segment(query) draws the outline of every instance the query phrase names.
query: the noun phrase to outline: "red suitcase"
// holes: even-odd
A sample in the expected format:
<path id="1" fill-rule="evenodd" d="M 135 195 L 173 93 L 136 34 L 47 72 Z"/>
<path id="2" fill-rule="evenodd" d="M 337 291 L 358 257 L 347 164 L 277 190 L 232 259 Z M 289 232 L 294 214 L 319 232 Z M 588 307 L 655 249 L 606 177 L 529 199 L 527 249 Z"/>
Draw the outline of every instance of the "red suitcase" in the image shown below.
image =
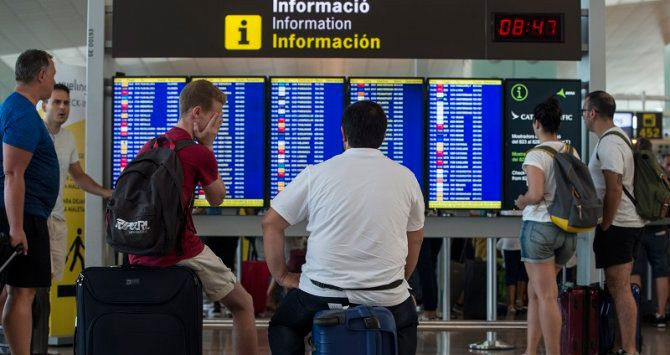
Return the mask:
<path id="1" fill-rule="evenodd" d="M 242 262 L 242 269 L 241 282 L 246 291 L 252 296 L 255 314 L 259 315 L 265 311 L 267 299 L 267 293 L 271 278 L 271 274 L 265 261 L 251 260 Z"/>
<path id="2" fill-rule="evenodd" d="M 268 294 L 268 290 L 272 277 L 268 267 L 266 261 L 262 260 L 258 260 L 258 254 L 255 245 L 255 240 L 252 238 L 247 238 L 249 242 L 248 260 L 242 262 L 241 279 L 241 283 L 245 290 L 252 296 L 254 308 L 254 312 L 257 316 L 265 312 Z"/>
<path id="3" fill-rule="evenodd" d="M 597 355 L 599 350 L 599 322 L 600 300 L 600 292 L 597 288 L 589 287 L 575 287 L 561 293 L 560 297 L 560 305 L 562 317 L 561 346 L 561 355 Z"/>

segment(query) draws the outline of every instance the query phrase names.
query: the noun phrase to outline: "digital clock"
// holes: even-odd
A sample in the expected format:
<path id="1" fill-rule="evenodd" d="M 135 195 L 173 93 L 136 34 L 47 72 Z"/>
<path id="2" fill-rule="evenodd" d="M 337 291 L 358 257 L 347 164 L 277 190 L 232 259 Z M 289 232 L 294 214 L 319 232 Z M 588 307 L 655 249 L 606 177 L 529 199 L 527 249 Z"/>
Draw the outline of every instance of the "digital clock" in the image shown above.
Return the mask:
<path id="1" fill-rule="evenodd" d="M 563 14 L 524 14 L 494 13 L 492 26 L 493 30 L 493 42 L 564 42 Z"/>

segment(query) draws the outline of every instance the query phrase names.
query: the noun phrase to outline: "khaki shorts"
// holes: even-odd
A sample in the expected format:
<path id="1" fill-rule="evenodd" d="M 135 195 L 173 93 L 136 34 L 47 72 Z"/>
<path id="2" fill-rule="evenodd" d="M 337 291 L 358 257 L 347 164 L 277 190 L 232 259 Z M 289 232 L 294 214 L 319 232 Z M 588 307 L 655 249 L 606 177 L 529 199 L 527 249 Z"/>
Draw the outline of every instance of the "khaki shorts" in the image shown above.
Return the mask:
<path id="1" fill-rule="evenodd" d="M 62 281 L 64 275 L 68 245 L 67 242 L 67 223 L 63 220 L 57 219 L 50 216 L 47 220 L 47 224 L 49 233 L 51 258 L 51 267 L 52 279 L 55 281 Z"/>
<path id="2" fill-rule="evenodd" d="M 177 265 L 187 267 L 196 272 L 202 284 L 205 294 L 210 301 L 220 301 L 232 291 L 236 283 L 236 277 L 232 272 L 222 261 L 219 257 L 214 254 L 208 246 L 205 246 L 202 252 L 193 258 L 180 261 Z"/>

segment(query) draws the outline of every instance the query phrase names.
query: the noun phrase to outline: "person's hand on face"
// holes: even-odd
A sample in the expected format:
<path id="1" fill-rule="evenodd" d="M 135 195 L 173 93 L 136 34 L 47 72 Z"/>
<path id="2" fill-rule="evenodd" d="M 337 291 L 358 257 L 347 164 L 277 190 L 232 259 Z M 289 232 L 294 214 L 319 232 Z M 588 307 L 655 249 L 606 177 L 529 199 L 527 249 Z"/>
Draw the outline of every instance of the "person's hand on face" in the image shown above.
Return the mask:
<path id="1" fill-rule="evenodd" d="M 200 129 L 198 122 L 194 122 L 193 125 L 194 136 L 199 143 L 209 148 L 213 147 L 213 143 L 217 135 L 219 130 L 222 123 L 222 115 L 220 111 L 215 111 L 210 114 L 207 120 L 204 128 Z"/>

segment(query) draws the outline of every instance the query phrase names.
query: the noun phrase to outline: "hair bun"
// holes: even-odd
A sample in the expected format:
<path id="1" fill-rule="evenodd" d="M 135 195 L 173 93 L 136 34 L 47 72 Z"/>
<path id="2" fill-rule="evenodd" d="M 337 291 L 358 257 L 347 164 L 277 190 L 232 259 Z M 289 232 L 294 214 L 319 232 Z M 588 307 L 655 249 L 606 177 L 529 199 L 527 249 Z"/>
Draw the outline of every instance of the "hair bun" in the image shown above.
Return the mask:
<path id="1" fill-rule="evenodd" d="M 549 110 L 553 111 L 560 110 L 560 105 L 558 99 L 554 96 L 550 96 L 545 102 L 546 108 Z"/>
<path id="2" fill-rule="evenodd" d="M 558 99 L 554 96 L 552 96 L 537 105 L 534 110 L 534 119 L 539 121 L 545 131 L 549 133 L 557 133 L 560 126 L 562 113 Z"/>

